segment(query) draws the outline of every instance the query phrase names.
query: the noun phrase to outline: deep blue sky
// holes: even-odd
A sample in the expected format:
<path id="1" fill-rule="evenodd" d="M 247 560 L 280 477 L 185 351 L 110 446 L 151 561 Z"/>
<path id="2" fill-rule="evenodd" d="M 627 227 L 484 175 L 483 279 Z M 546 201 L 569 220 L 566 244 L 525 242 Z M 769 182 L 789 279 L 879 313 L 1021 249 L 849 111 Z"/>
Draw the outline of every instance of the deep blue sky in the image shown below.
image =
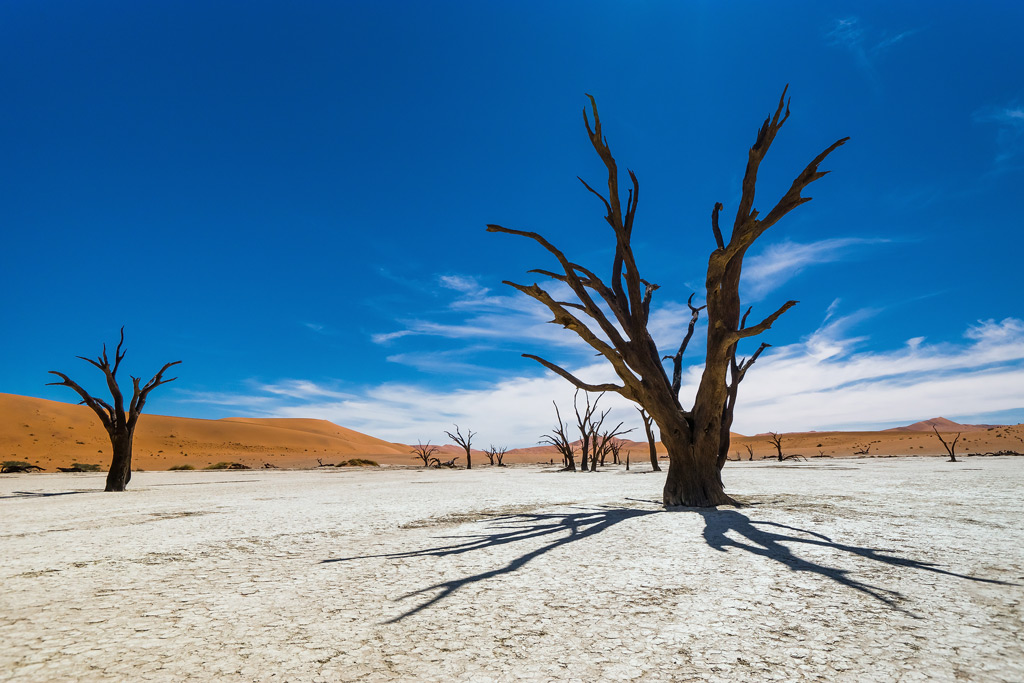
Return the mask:
<path id="1" fill-rule="evenodd" d="M 685 321 L 680 305 L 700 284 L 713 241 L 707 216 L 716 200 L 733 216 L 748 146 L 788 82 L 793 112 L 762 168 L 757 205 L 764 213 L 808 160 L 838 137 L 852 136 L 824 165 L 834 172 L 806 193 L 815 198 L 766 234 L 748 257 L 746 299 L 765 315 L 790 297 L 801 301 L 763 338 L 775 346 L 755 366 L 742 390 L 736 426 L 746 432 L 893 424 L 931 417 L 1008 422 L 1024 421 L 1024 328 L 1020 305 L 1022 229 L 1019 195 L 1024 177 L 1024 3 L 839 3 L 589 2 L 52 2 L 9 0 L 0 6 L 0 164 L 2 317 L 0 391 L 71 401 L 69 389 L 43 386 L 53 368 L 95 385 L 96 372 L 73 356 L 95 354 L 126 325 L 129 373 L 150 375 L 166 360 L 183 359 L 178 381 L 153 393 L 149 412 L 212 418 L 241 414 L 319 416 L 387 439 L 440 439 L 440 429 L 456 420 L 506 444 L 529 445 L 549 426 L 550 398 L 565 400 L 569 388 L 518 354 L 535 351 L 598 378 L 592 357 L 499 282 L 551 264 L 531 242 L 484 232 L 486 222 L 539 231 L 602 273 L 610 267 L 611 245 L 599 203 L 577 184 L 577 173 L 600 187 L 605 177 L 581 125 L 585 93 L 595 94 L 613 153 L 642 181 L 635 245 L 645 278 L 661 284 L 657 328 L 667 353 Z"/>

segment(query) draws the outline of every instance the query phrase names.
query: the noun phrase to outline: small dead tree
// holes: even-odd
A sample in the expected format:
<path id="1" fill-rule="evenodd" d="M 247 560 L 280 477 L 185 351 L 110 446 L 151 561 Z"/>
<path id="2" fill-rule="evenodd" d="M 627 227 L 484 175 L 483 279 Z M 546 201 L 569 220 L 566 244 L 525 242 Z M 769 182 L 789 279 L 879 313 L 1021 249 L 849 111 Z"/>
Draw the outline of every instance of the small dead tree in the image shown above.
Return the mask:
<path id="1" fill-rule="evenodd" d="M 634 430 L 632 429 L 622 429 L 623 422 L 621 422 L 613 428 L 600 433 L 595 433 L 593 442 L 592 471 L 596 471 L 598 463 L 603 467 L 608 456 L 613 456 L 613 463 L 618 465 L 618 453 L 621 447 L 621 443 L 618 437 Z M 607 411 L 601 416 L 602 423 L 607 414 Z"/>
<path id="2" fill-rule="evenodd" d="M 563 467 L 562 471 L 576 471 L 575 456 L 575 446 L 570 440 L 567 435 L 568 427 L 568 423 L 563 422 L 561 418 L 557 403 L 553 401 L 556 412 L 557 424 L 555 428 L 550 432 L 541 436 L 540 443 L 548 444 L 554 447 L 563 459 Z"/>
<path id="3" fill-rule="evenodd" d="M 855 454 L 868 455 L 870 451 L 871 446 L 869 442 L 869 444 L 865 445 L 858 450 L 854 450 L 853 453 Z"/>
<path id="4" fill-rule="evenodd" d="M 492 466 L 504 467 L 503 458 L 507 450 L 507 447 L 503 447 L 499 448 L 492 445 L 485 451 L 485 455 L 489 458 L 489 464 Z"/>
<path id="5" fill-rule="evenodd" d="M 655 436 L 653 430 L 653 420 L 649 414 L 641 407 L 637 407 L 644 425 L 645 432 L 647 437 L 649 448 L 649 454 L 653 472 L 661 471 L 658 459 Z"/>
<path id="6" fill-rule="evenodd" d="M 957 462 L 955 455 L 955 446 L 961 435 L 962 434 L 958 432 L 956 436 L 950 444 L 946 442 L 939 433 L 934 424 L 933 427 L 933 431 L 945 448 L 949 456 L 949 462 Z"/>
<path id="7" fill-rule="evenodd" d="M 589 393 L 584 390 L 585 404 L 581 413 L 578 402 L 579 388 L 574 393 L 574 408 L 577 420 L 577 428 L 580 433 L 580 448 L 581 454 L 580 471 L 587 471 L 592 449 L 592 441 L 595 433 L 594 416 L 603 393 L 599 393 L 592 405 L 589 399 Z M 604 417 L 602 414 L 599 419 L 603 422 Z M 597 428 L 601 427 L 599 421 Z"/>
<path id="8" fill-rule="evenodd" d="M 781 462 L 784 458 L 782 446 L 783 437 L 781 434 L 773 432 L 769 432 L 769 438 L 770 442 L 774 445 L 777 451 L 778 456 L 778 460 Z"/>
<path id="9" fill-rule="evenodd" d="M 446 435 L 465 450 L 467 461 L 466 469 L 468 470 L 472 468 L 471 457 L 471 445 L 473 436 L 477 434 L 467 429 L 467 434 L 463 436 L 458 425 L 455 425 L 455 433 L 445 431 Z"/>
<path id="10" fill-rule="evenodd" d="M 90 407 L 99 418 L 110 439 L 112 447 L 112 460 L 106 481 L 105 492 L 124 491 L 131 478 L 131 463 L 134 432 L 151 390 L 178 378 L 163 379 L 164 372 L 181 361 L 167 362 L 144 386 L 138 377 L 131 376 L 133 384 L 133 393 L 126 413 L 124 396 L 115 377 L 126 352 L 123 348 L 125 330 L 122 326 L 113 364 L 109 360 L 105 343 L 100 356 L 96 359 L 78 356 L 104 373 L 107 387 L 111 395 L 112 404 L 90 394 L 66 375 L 57 371 L 48 371 L 60 378 L 61 382 L 49 382 L 46 386 L 67 386 L 76 392 L 82 399 L 81 403 Z"/>
<path id="11" fill-rule="evenodd" d="M 432 446 L 429 441 L 425 444 L 419 443 L 410 451 L 414 456 L 422 461 L 424 467 L 431 467 L 431 460 L 438 460 L 434 456 L 440 449 L 436 446 Z"/>
<path id="12" fill-rule="evenodd" d="M 749 444 L 744 444 L 744 447 L 748 453 L 748 460 L 752 462 L 754 454 L 753 451 L 753 447 L 752 445 L 748 443 Z"/>
<path id="13" fill-rule="evenodd" d="M 597 392 L 614 391 L 644 408 L 655 420 L 670 460 L 663 493 L 665 506 L 712 506 L 737 503 L 724 492 L 719 466 L 722 453 L 723 427 L 736 403 L 729 391 L 739 382 L 743 362 L 733 366 L 738 343 L 767 331 L 796 301 L 788 301 L 754 326 L 741 325 L 740 277 L 744 257 L 755 241 L 793 209 L 811 200 L 801 192 L 827 173 L 817 170 L 826 157 L 848 139 L 843 137 L 820 152 L 796 177 L 775 206 L 763 214 L 754 208 L 755 188 L 760 165 L 790 114 L 785 89 L 775 112 L 764 120 L 748 153 L 735 220 L 727 240 L 719 225 L 720 202 L 711 211 L 711 229 L 717 246 L 710 254 L 705 279 L 707 327 L 705 365 L 691 409 L 684 408 L 679 398 L 679 384 L 668 377 L 661 355 L 648 329 L 652 297 L 658 286 L 642 278 L 631 243 L 639 196 L 639 180 L 628 170 L 630 184 L 625 203 L 620 193 L 618 167 L 605 138 L 594 98 L 589 96 L 593 127 L 584 107 L 584 122 L 591 144 L 607 170 L 607 197 L 580 179 L 586 189 L 600 199 L 606 211 L 605 220 L 614 232 L 615 250 L 607 283 L 592 270 L 571 260 L 539 233 L 488 224 L 487 230 L 532 239 L 556 258 L 561 271 L 531 270 L 570 288 L 575 301 L 559 301 L 538 284 L 505 283 L 547 307 L 553 315 L 552 322 L 574 332 L 611 365 L 620 383 L 589 383 L 551 362 L 532 354 L 524 354 L 582 390 Z"/>

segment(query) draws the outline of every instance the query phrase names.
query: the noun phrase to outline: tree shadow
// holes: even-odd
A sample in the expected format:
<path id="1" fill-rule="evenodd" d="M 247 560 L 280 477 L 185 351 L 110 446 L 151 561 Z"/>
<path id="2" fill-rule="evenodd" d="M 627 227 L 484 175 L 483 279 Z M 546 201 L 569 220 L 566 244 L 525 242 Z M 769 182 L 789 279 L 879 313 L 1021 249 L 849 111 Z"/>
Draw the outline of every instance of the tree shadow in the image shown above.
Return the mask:
<path id="1" fill-rule="evenodd" d="M 555 549 L 598 534 L 621 522 L 635 518 L 658 513 L 663 511 L 610 506 L 602 506 L 579 512 L 504 515 L 491 518 L 489 526 L 492 530 L 484 533 L 441 538 L 463 539 L 453 543 L 420 550 L 322 560 L 322 564 L 373 558 L 399 559 L 421 557 L 446 557 L 479 550 L 486 550 L 508 544 L 548 537 L 547 543 L 512 560 L 503 566 L 458 579 L 443 581 L 401 596 L 397 600 L 404 600 L 435 592 L 432 598 L 383 623 L 396 623 L 425 609 L 449 597 L 462 587 L 516 571 L 531 561 Z"/>
<path id="2" fill-rule="evenodd" d="M 895 609 L 917 618 L 918 617 L 898 604 L 905 598 L 901 593 L 869 584 L 853 577 L 850 570 L 835 568 L 798 557 L 786 543 L 829 548 L 891 566 L 910 568 L 977 582 L 1001 585 L 1017 585 L 1008 582 L 971 576 L 942 569 L 939 564 L 898 556 L 893 549 L 862 547 L 839 543 L 822 534 L 774 522 L 752 520 L 738 511 L 707 508 L 696 510 L 705 520 L 704 539 L 711 548 L 723 552 L 736 548 L 786 565 L 790 570 L 812 572 L 872 597 Z M 764 527 L 786 530 L 800 535 L 768 530 Z M 727 536 L 728 531 L 738 535 L 740 539 Z"/>
<path id="3" fill-rule="evenodd" d="M 74 491 L 48 492 L 22 491 L 14 491 L 8 495 L 0 495 L 0 499 L 21 498 L 49 497 L 56 496 L 71 495 L 85 493 L 92 493 L 96 491 L 92 490 L 76 490 Z"/>
<path id="4" fill-rule="evenodd" d="M 392 624 L 418 613 L 446 599 L 463 587 L 514 572 L 535 559 L 555 549 L 594 536 L 621 522 L 650 515 L 670 512 L 663 509 L 643 509 L 615 506 L 599 506 L 578 511 L 559 513 L 502 515 L 492 517 L 483 533 L 439 537 L 453 540 L 449 543 L 419 550 L 328 559 L 322 560 L 321 564 L 376 558 L 401 559 L 424 557 L 446 557 L 544 538 L 544 544 L 511 560 L 502 566 L 458 579 L 442 581 L 397 597 L 398 601 L 431 595 L 426 601 L 383 623 Z M 918 617 L 898 604 L 905 598 L 901 593 L 864 582 L 853 577 L 851 571 L 798 557 L 790 546 L 798 544 L 828 548 L 890 566 L 914 569 L 977 582 L 1001 585 L 1017 585 L 1005 581 L 981 578 L 949 571 L 934 563 L 898 556 L 894 550 L 856 546 L 836 542 L 826 535 L 775 522 L 753 520 L 735 510 L 707 508 L 675 508 L 673 512 L 695 512 L 701 515 L 705 524 L 702 536 L 710 548 L 723 552 L 734 548 L 781 563 L 793 571 L 812 572 L 878 600 L 893 609 Z M 651 504 L 658 501 L 637 501 Z"/>

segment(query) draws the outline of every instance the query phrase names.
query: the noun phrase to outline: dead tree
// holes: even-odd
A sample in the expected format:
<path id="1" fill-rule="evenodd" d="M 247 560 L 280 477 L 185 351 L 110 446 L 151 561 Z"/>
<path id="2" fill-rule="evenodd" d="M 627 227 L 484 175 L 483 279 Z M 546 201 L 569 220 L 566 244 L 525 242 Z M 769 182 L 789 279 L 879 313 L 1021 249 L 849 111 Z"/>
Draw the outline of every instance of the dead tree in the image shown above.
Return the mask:
<path id="1" fill-rule="evenodd" d="M 489 460 L 489 464 L 492 466 L 504 467 L 503 458 L 507 450 L 507 447 L 503 447 L 499 448 L 492 445 L 485 452 L 485 453 Z"/>
<path id="2" fill-rule="evenodd" d="M 862 449 L 853 451 L 853 454 L 857 454 L 868 455 L 870 451 L 871 446 L 872 445 L 868 444 L 860 448 Z"/>
<path id="3" fill-rule="evenodd" d="M 962 434 L 958 432 L 956 436 L 951 443 L 947 443 L 938 432 L 936 427 L 933 425 L 933 431 L 945 448 L 949 456 L 949 462 L 957 462 L 955 455 L 955 446 L 961 435 Z"/>
<path id="4" fill-rule="evenodd" d="M 425 444 L 420 443 L 410 451 L 412 454 L 423 462 L 424 467 L 431 467 L 431 460 L 438 460 L 434 456 L 440 449 L 436 446 L 432 446 L 429 441 Z"/>
<path id="5" fill-rule="evenodd" d="M 63 373 L 56 371 L 48 371 L 60 378 L 61 382 L 48 383 L 47 386 L 68 386 L 82 398 L 81 404 L 89 406 L 99 418 L 110 439 L 112 447 L 112 459 L 106 482 L 105 491 L 124 491 L 130 480 L 133 438 L 136 425 L 151 391 L 161 385 L 173 381 L 178 378 L 163 379 L 163 373 L 181 361 L 168 362 L 144 386 L 138 377 L 131 376 L 133 384 L 133 392 L 126 414 L 123 395 L 117 382 L 116 374 L 126 353 L 123 349 L 124 335 L 122 326 L 113 364 L 109 361 L 105 343 L 101 355 L 96 359 L 78 356 L 103 372 L 112 398 L 112 404 L 93 396 Z"/>
<path id="6" fill-rule="evenodd" d="M 807 186 L 825 175 L 817 166 L 847 138 L 840 139 L 821 152 L 801 171 L 778 202 L 763 217 L 754 207 L 755 187 L 760 164 L 790 114 L 785 89 L 774 114 L 765 120 L 750 148 L 736 216 L 727 242 L 719 225 L 720 202 L 711 211 L 711 228 L 716 245 L 709 258 L 705 281 L 708 324 L 705 365 L 692 408 L 684 408 L 678 396 L 679 384 L 670 379 L 662 363 L 663 358 L 648 330 L 651 301 L 658 286 L 642 278 L 631 245 L 640 185 L 635 173 L 628 171 L 631 184 L 624 207 L 620 197 L 618 167 L 605 138 L 594 98 L 588 95 L 594 119 L 593 129 L 584 107 L 584 122 L 592 145 L 607 169 L 607 198 L 580 178 L 580 182 L 603 203 L 616 246 L 608 284 L 589 268 L 574 262 L 539 233 L 488 225 L 488 231 L 531 238 L 557 259 L 561 271 L 531 270 L 568 286 L 576 301 L 559 301 L 537 284 L 505 283 L 546 306 L 554 316 L 552 322 L 574 332 L 610 363 L 621 383 L 589 383 L 551 362 L 532 354 L 524 354 L 584 391 L 614 391 L 644 407 L 657 424 L 670 461 L 663 494 L 664 505 L 711 506 L 736 503 L 723 490 L 718 464 L 722 449 L 723 419 L 730 408 L 731 365 L 739 342 L 765 332 L 796 301 L 788 301 L 754 326 L 741 327 L 740 276 L 744 255 L 762 234 L 795 208 L 811 199 L 800 194 Z"/>
<path id="7" fill-rule="evenodd" d="M 467 435 L 463 436 L 460 431 L 458 425 L 454 425 L 456 430 L 454 434 L 448 431 L 445 432 L 447 436 L 455 441 L 455 443 L 462 447 L 465 451 L 467 459 L 467 464 L 466 469 L 468 470 L 472 468 L 471 459 L 471 446 L 472 438 L 477 434 L 467 429 Z"/>
<path id="8" fill-rule="evenodd" d="M 744 444 L 744 448 L 747 450 L 748 454 L 748 460 L 751 461 L 753 460 L 753 446 L 750 444 Z"/>
<path id="9" fill-rule="evenodd" d="M 556 412 L 557 421 L 557 426 L 549 433 L 542 435 L 540 443 L 545 443 L 554 447 L 563 458 L 563 471 L 576 471 L 575 456 L 575 446 L 569 439 L 567 435 L 568 423 L 564 423 L 561 419 L 557 403 L 553 402 Z"/>
<path id="10" fill-rule="evenodd" d="M 658 459 L 655 436 L 653 430 L 653 420 L 647 412 L 641 407 L 637 407 L 643 422 L 649 446 L 649 454 L 652 467 L 652 471 L 661 471 Z"/>
<path id="11" fill-rule="evenodd" d="M 581 454 L 580 471 L 588 471 L 588 464 L 591 454 L 594 431 L 594 415 L 602 395 L 598 395 L 592 405 L 589 399 L 589 393 L 584 390 L 585 403 L 582 414 L 578 402 L 579 387 L 574 394 L 574 408 L 577 420 L 577 428 L 580 433 Z M 599 418 L 603 423 L 604 415 Z"/>
<path id="12" fill-rule="evenodd" d="M 599 433 L 595 431 L 593 437 L 593 445 L 592 466 L 591 471 L 597 471 L 598 462 L 603 467 L 608 456 L 614 455 L 613 463 L 618 465 L 618 449 L 622 447 L 617 438 L 634 430 L 632 429 L 622 429 L 623 422 L 620 422 L 616 427 Z M 607 415 L 607 411 L 600 416 L 602 422 Z M 617 447 L 612 447 L 617 443 Z"/>
<path id="13" fill-rule="evenodd" d="M 769 439 L 771 443 L 775 446 L 778 455 L 778 459 L 780 462 L 784 460 L 782 445 L 783 437 L 781 434 L 773 432 L 769 432 Z"/>

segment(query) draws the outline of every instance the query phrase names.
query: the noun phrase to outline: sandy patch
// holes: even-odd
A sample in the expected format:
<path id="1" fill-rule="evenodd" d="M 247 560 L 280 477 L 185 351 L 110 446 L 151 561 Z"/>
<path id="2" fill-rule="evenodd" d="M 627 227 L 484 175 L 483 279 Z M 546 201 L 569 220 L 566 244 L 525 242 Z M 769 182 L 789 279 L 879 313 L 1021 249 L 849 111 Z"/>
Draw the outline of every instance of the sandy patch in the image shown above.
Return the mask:
<path id="1" fill-rule="evenodd" d="M 0 680 L 326 680 L 580 680 L 928 680 L 1024 681 L 1024 476 L 1024 458 L 976 458 L 958 465 L 924 458 L 731 464 L 726 470 L 727 488 L 751 505 L 738 510 L 664 512 L 656 503 L 663 475 L 643 472 L 554 473 L 539 467 L 445 471 L 422 470 L 139 473 L 125 494 L 103 494 L 102 475 L 0 475 L 3 562 L 0 601 Z"/>

